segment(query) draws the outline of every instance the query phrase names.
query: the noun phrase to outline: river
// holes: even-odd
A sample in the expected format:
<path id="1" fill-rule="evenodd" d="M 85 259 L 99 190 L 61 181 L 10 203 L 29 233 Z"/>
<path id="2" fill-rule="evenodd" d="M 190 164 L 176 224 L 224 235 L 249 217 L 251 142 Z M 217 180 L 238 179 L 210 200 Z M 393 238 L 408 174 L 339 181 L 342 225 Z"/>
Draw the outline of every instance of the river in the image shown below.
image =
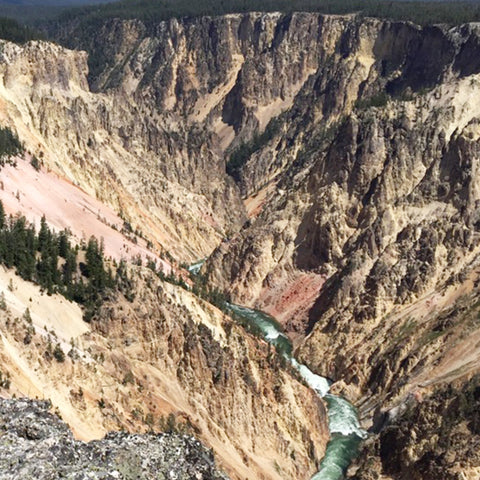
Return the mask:
<path id="1" fill-rule="evenodd" d="M 278 351 L 287 358 L 305 381 L 327 404 L 330 436 L 330 440 L 327 446 L 326 453 L 320 465 L 319 470 L 310 480 L 339 480 L 343 478 L 346 470 L 357 453 L 359 445 L 366 434 L 360 425 L 355 407 L 346 400 L 329 392 L 330 384 L 328 380 L 314 373 L 305 365 L 299 363 L 292 355 L 292 345 L 290 340 L 283 332 L 277 321 L 272 317 L 262 312 L 229 303 L 228 306 L 234 313 L 261 330 L 265 340 L 274 345 Z"/>
<path id="2" fill-rule="evenodd" d="M 367 433 L 361 428 L 355 407 L 343 398 L 329 393 L 330 383 L 327 379 L 315 374 L 305 365 L 299 363 L 293 356 L 293 350 L 291 341 L 284 333 L 279 323 L 271 316 L 263 312 L 232 304 L 227 304 L 231 311 L 261 331 L 265 340 L 275 346 L 277 350 L 287 358 L 305 381 L 327 404 L 330 437 L 325 454 L 318 471 L 310 480 L 338 480 L 342 479 L 350 463 L 357 454 L 360 443 Z M 198 274 L 205 260 L 200 260 L 189 267 L 190 273 L 194 275 Z"/>

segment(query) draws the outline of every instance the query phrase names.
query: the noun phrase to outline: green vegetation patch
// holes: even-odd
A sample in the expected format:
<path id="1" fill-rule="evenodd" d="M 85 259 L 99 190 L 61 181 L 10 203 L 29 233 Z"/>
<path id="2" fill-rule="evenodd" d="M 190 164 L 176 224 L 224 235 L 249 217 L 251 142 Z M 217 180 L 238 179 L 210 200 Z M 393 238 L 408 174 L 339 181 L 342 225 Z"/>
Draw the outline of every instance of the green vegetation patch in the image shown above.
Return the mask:
<path id="1" fill-rule="evenodd" d="M 21 44 L 33 40 L 39 39 L 43 39 L 44 35 L 38 31 L 31 28 L 27 26 L 21 24 L 15 20 L 11 18 L 0 17 L 0 39 L 7 40 L 12 42 Z"/>
<path id="2" fill-rule="evenodd" d="M 382 91 L 375 95 L 371 97 L 357 100 L 355 105 L 357 109 L 361 110 L 365 110 L 372 107 L 381 108 L 385 107 L 389 101 L 390 97 L 387 93 Z"/>
<path id="3" fill-rule="evenodd" d="M 48 294 L 58 293 L 84 306 L 85 310 L 84 320 L 89 320 L 101 302 L 107 290 L 116 287 L 120 289 L 123 281 L 121 265 L 118 268 L 116 278 L 106 264 L 102 243 L 92 236 L 83 248 L 71 245 L 69 232 L 65 230 L 57 234 L 49 228 L 43 216 L 38 234 L 34 225 L 28 223 L 25 217 L 19 215 L 6 217 L 3 205 L 0 200 L 0 263 L 8 268 L 15 268 L 17 274 L 25 280 L 34 282 L 41 286 Z"/>
<path id="4" fill-rule="evenodd" d="M 405 1 L 363 0 L 297 0 L 293 2 L 289 0 L 224 0 L 220 2 L 215 0 L 201 0 L 194 2 L 190 0 L 124 0 L 112 4 L 74 9 L 66 12 L 61 16 L 62 20 L 125 18 L 136 18 L 148 22 L 156 22 L 174 17 L 212 15 L 220 15 L 230 13 L 242 13 L 254 11 L 262 11 L 266 12 L 277 11 L 288 13 L 295 11 L 311 11 L 328 14 L 335 14 L 358 13 L 368 16 L 401 20 L 409 20 L 421 24 L 445 23 L 456 24 L 480 20 L 480 5 L 471 2 Z"/>
<path id="5" fill-rule="evenodd" d="M 20 141 L 17 135 L 14 133 L 7 127 L 1 128 L 0 126 L 0 167 L 4 166 L 7 163 L 14 164 L 13 157 L 22 154 L 25 150 L 23 145 Z"/>
<path id="6" fill-rule="evenodd" d="M 252 155 L 268 143 L 278 132 L 280 128 L 281 122 L 278 118 L 273 118 L 268 124 L 263 133 L 254 136 L 254 138 L 248 142 L 243 143 L 232 152 L 227 163 L 226 168 L 227 174 L 231 176 L 237 183 L 241 178 L 241 169 Z"/>

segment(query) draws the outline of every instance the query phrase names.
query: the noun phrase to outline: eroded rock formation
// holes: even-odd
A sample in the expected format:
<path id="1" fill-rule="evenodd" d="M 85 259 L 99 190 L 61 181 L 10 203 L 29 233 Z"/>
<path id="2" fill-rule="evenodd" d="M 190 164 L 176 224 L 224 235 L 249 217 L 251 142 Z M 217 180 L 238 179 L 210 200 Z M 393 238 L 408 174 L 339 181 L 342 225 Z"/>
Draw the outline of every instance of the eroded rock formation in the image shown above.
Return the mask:
<path id="1" fill-rule="evenodd" d="M 110 431 L 119 429 L 137 432 L 173 430 L 184 431 L 194 435 L 214 451 L 218 464 L 233 478 L 309 478 L 316 470 L 329 436 L 324 405 L 317 396 L 289 372 L 284 361 L 267 343 L 248 335 L 217 309 L 180 287 L 159 280 L 148 268 L 130 270 L 123 288 L 129 300 L 120 294 L 107 298 L 90 324 L 84 323 L 79 307 L 57 295 L 43 296 L 39 288 L 6 271 L 0 272 L 0 282 L 6 295 L 6 310 L 0 309 L 0 389 L 1 394 L 48 398 L 77 435 L 84 440 L 98 439 Z M 65 361 L 59 363 L 54 354 L 56 344 L 64 351 Z M 7 390 L 1 381 L 9 377 Z M 23 314 L 29 308 L 28 318 Z"/>
<path id="2" fill-rule="evenodd" d="M 479 106 L 477 100 L 480 76 L 476 64 L 466 59 L 475 56 L 479 33 L 476 24 L 449 29 L 441 26 L 422 28 L 410 24 L 364 19 L 328 19 L 334 25 L 342 25 L 327 60 L 312 74 L 294 99 L 292 107 L 279 118 L 279 131 L 252 154 L 242 168 L 240 181 L 248 203 L 255 205 L 251 220 L 237 236 L 219 246 L 206 267 L 212 281 L 231 293 L 232 299 L 271 312 L 295 336 L 299 357 L 319 373 L 340 381 L 335 388 L 358 403 L 367 426 L 378 409 L 396 408 L 419 390 L 428 397 L 445 383 L 478 371 L 479 329 L 476 304 L 478 277 L 478 212 Z M 435 478 L 432 459 L 428 478 Z M 397 471 L 391 478 L 405 478 Z"/>
<path id="3" fill-rule="evenodd" d="M 229 293 L 234 301 L 263 309 L 277 317 L 294 338 L 299 357 L 317 372 L 339 381 L 333 387 L 359 404 L 366 425 L 375 426 L 383 414 L 390 418 L 412 400 L 436 395 L 444 382 L 465 381 L 479 368 L 478 280 L 479 228 L 479 76 L 479 25 L 418 27 L 413 24 L 347 16 L 251 14 L 210 18 L 173 20 L 153 26 L 136 21 L 109 20 L 94 36 L 79 35 L 74 23 L 60 35 L 91 51 L 93 69 L 88 77 L 85 54 L 38 41 L 22 47 L 2 43 L 0 120 L 14 126 L 33 154 L 43 153 L 45 163 L 112 205 L 150 238 L 179 258 L 189 260 L 213 253 L 204 269 L 212 284 Z M 286 373 L 264 373 L 269 350 L 256 344 L 214 335 L 192 323 L 161 322 L 173 314 L 187 317 L 200 306 L 184 292 L 171 307 L 176 291 L 163 296 L 146 288 L 142 304 L 121 308 L 113 301 L 100 312 L 93 335 L 123 351 L 127 326 L 134 317 L 133 337 L 139 344 L 124 358 L 140 362 L 134 378 L 142 378 L 151 359 L 163 364 L 184 399 L 182 410 L 194 417 L 208 444 L 225 446 L 225 431 L 237 435 L 229 445 L 236 454 L 232 472 L 262 471 L 254 437 L 274 452 L 288 453 L 288 443 L 298 441 L 303 460 L 277 465 L 293 479 L 313 469 L 303 433 L 292 422 L 280 427 L 266 418 L 289 418 L 274 383 Z M 227 160 L 245 144 L 247 153 L 235 167 L 237 186 L 225 172 Z M 397 479 L 411 471 L 382 464 L 383 472 Z M 248 408 L 238 418 L 229 417 L 239 397 Z M 208 381 L 208 389 L 195 383 L 194 365 Z M 229 408 L 223 411 L 220 402 L 205 403 L 209 398 L 228 399 Z M 270 439 L 257 436 L 272 429 L 279 434 Z M 276 465 L 268 465 L 267 475 L 278 475 Z M 251 416 L 253 407 L 263 409 L 258 419 Z M 105 351 L 112 365 L 122 364 Z M 235 368 L 225 368 L 226 358 Z"/>

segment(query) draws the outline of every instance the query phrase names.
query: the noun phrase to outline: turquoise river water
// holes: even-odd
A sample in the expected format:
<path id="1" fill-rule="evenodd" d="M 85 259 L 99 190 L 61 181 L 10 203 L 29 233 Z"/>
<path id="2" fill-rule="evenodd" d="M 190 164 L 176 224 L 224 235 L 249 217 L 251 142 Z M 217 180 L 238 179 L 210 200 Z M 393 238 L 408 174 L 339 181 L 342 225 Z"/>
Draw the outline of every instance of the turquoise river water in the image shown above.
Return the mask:
<path id="1" fill-rule="evenodd" d="M 359 446 L 366 433 L 360 425 L 355 407 L 343 398 L 329 393 L 330 383 L 327 379 L 315 374 L 305 365 L 299 363 L 293 356 L 293 349 L 290 339 L 284 334 L 280 325 L 273 317 L 263 312 L 232 304 L 227 305 L 234 313 L 261 330 L 265 340 L 275 346 L 277 350 L 287 358 L 305 381 L 327 404 L 330 438 L 325 455 L 320 465 L 319 470 L 310 480 L 341 480 L 352 460 L 357 454 Z M 189 271 L 194 275 L 198 274 L 205 260 L 200 260 L 189 267 Z"/>
<path id="2" fill-rule="evenodd" d="M 305 381 L 327 404 L 329 427 L 331 437 L 326 449 L 326 453 L 320 465 L 319 470 L 310 480 L 339 480 L 343 478 L 346 470 L 357 453 L 359 445 L 366 434 L 360 425 L 355 407 L 343 398 L 329 393 L 330 384 L 328 380 L 314 373 L 305 365 L 299 363 L 292 355 L 292 345 L 290 341 L 274 318 L 262 312 L 229 303 L 229 308 L 235 313 L 261 330 L 266 341 L 274 345 L 280 353 L 287 358 Z"/>

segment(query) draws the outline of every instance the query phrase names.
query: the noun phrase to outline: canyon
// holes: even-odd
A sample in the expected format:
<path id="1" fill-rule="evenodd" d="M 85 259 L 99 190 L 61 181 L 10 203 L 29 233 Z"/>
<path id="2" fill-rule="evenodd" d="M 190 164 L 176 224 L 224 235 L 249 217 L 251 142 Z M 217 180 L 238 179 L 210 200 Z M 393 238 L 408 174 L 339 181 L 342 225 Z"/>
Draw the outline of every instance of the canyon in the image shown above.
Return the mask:
<path id="1" fill-rule="evenodd" d="M 182 266 L 207 257 L 200 274 L 233 302 L 264 311 L 275 317 L 293 341 L 296 356 L 313 371 L 333 380 L 332 390 L 358 406 L 362 423 L 371 433 L 347 478 L 478 479 L 478 382 L 480 350 L 479 293 L 479 145 L 480 31 L 477 24 L 421 27 L 413 24 L 346 15 L 251 13 L 170 20 L 154 24 L 116 18 L 89 27 L 72 21 L 51 33 L 57 42 L 0 43 L 0 124 L 16 131 L 29 153 L 13 167 L 3 167 L 1 198 L 8 213 L 20 212 L 36 224 L 44 213 L 54 229 L 70 228 L 79 242 L 97 232 L 111 261 L 138 256 L 153 259 L 164 271 L 185 275 Z M 48 397 L 80 439 L 98 438 L 111 429 L 146 430 L 152 417 L 156 425 L 170 414 L 214 451 L 220 466 L 233 478 L 309 478 L 316 470 L 326 448 L 328 433 L 325 406 L 262 340 L 246 334 L 229 316 L 178 285 L 165 282 L 143 266 L 131 265 L 133 302 L 118 293 L 105 300 L 90 325 L 81 320 L 81 312 L 60 298 L 51 298 L 32 285 L 8 291 L 9 282 L 22 283 L 8 270 L 1 273 L 8 311 L 1 313 L 2 361 L 12 380 L 10 394 Z M 54 328 L 61 344 L 73 352 L 67 367 L 43 359 Z M 37 334 L 32 344 L 22 345 L 29 323 L 20 318 L 27 306 L 32 312 Z M 48 311 L 66 309 L 61 320 L 50 319 Z M 33 156 L 41 161 L 40 173 L 28 163 Z"/>

